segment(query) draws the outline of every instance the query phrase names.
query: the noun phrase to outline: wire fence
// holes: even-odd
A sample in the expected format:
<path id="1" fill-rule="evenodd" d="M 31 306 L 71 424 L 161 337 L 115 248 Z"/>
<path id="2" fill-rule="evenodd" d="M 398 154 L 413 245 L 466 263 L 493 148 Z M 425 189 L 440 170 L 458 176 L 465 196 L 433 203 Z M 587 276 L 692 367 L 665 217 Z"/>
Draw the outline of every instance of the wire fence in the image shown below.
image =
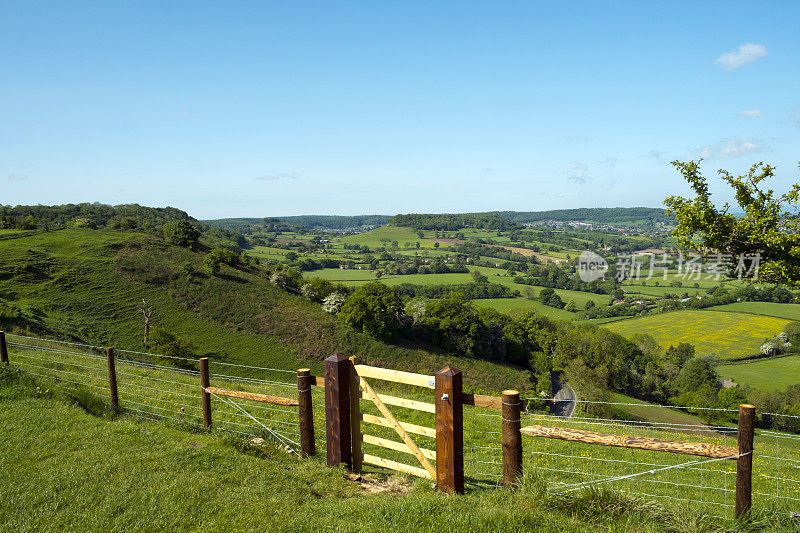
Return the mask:
<path id="1" fill-rule="evenodd" d="M 593 486 L 611 489 L 725 518 L 733 516 L 736 475 L 736 458 L 710 459 L 663 452 L 607 446 L 523 435 L 523 468 L 542 480 L 551 492 L 566 493 Z M 520 422 L 523 427 L 533 425 L 681 442 L 692 442 L 736 448 L 738 427 L 717 415 L 732 415 L 735 411 L 695 407 L 681 408 L 626 402 L 581 402 L 573 415 L 567 418 L 548 413 L 541 398 L 524 398 Z M 198 426 L 202 425 L 201 390 L 197 360 L 124 350 L 116 350 L 116 368 L 120 407 L 131 415 Z M 100 397 L 109 394 L 107 358 L 104 347 L 6 334 L 11 363 L 27 373 L 92 391 Z M 754 441 L 752 486 L 753 506 L 787 512 L 800 509 L 800 435 L 780 431 L 756 429 Z M 248 438 L 261 437 L 299 454 L 298 409 L 214 395 L 213 428 Z M 466 484 L 474 489 L 501 486 L 503 478 L 502 411 L 488 407 L 464 406 L 464 471 Z M 297 398 L 296 371 L 211 361 L 211 386 L 227 389 L 290 398 Z M 325 454 L 325 390 L 320 387 L 311 387 L 316 446 Z M 434 414 L 395 407 L 399 420 L 426 427 L 435 427 Z M 411 390 L 376 384 L 378 394 L 396 394 L 429 402 L 433 399 L 431 390 Z M 365 423 L 362 431 L 383 439 L 397 438 L 392 429 Z M 596 408 L 610 405 L 629 408 L 610 416 L 592 415 Z M 381 449 L 381 456 L 414 465 L 407 454 Z M 430 436 L 413 436 L 420 448 L 435 450 L 437 441 Z M 362 397 L 359 401 L 362 414 L 381 415 L 370 401 Z M 800 427 L 800 416 L 758 412 L 760 417 L 783 417 Z M 363 452 L 377 454 L 379 448 L 364 442 Z M 724 420 L 712 424 L 707 419 Z"/>
<path id="2" fill-rule="evenodd" d="M 120 408 L 130 414 L 145 418 L 166 420 L 178 423 L 198 426 L 202 425 L 201 389 L 197 360 L 128 350 L 115 350 L 115 364 Z M 32 375 L 61 382 L 75 388 L 84 388 L 102 397 L 109 395 L 109 377 L 106 347 L 6 334 L 11 364 Z M 237 398 L 230 398 L 214 395 L 213 428 L 251 439 L 259 437 L 271 441 L 294 453 L 299 453 L 298 408 L 285 407 Z M 259 377 L 236 376 L 234 372 L 222 373 L 227 368 L 245 367 L 216 361 L 212 367 L 220 373 L 211 373 L 212 385 L 220 388 L 266 395 L 297 398 L 296 372 L 262 367 L 246 367 Z"/>

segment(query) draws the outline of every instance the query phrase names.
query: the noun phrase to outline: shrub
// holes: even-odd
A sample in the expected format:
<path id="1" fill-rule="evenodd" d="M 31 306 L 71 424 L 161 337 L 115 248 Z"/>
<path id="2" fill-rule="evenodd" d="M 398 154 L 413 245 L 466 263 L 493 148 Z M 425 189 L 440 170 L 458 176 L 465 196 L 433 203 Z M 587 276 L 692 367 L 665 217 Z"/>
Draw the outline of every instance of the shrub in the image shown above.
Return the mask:
<path id="1" fill-rule="evenodd" d="M 195 248 L 198 244 L 200 233 L 191 223 L 186 220 L 177 220 L 179 221 L 169 222 L 163 226 L 163 233 L 168 242 L 174 245 L 184 247 Z"/>
<path id="2" fill-rule="evenodd" d="M 330 314 L 337 314 L 346 300 L 346 296 L 339 292 L 334 292 L 329 295 L 323 300 L 323 310 Z"/>
<path id="3" fill-rule="evenodd" d="M 348 297 L 338 314 L 341 321 L 356 330 L 360 331 L 380 340 L 388 341 L 395 337 L 400 325 L 403 314 L 403 304 L 398 294 L 391 288 L 377 281 L 365 284 Z"/>

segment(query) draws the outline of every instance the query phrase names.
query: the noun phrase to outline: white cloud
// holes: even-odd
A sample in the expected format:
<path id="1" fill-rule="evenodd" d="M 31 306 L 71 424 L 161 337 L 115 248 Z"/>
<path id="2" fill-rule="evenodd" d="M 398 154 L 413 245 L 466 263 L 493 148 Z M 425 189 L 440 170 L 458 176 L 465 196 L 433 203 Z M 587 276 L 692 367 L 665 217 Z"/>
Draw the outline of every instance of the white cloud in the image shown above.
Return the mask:
<path id="1" fill-rule="evenodd" d="M 721 65 L 724 70 L 731 71 L 767 55 L 768 52 L 765 46 L 751 43 L 747 43 L 739 46 L 736 50 L 721 55 L 715 62 Z"/>
<path id="2" fill-rule="evenodd" d="M 256 177 L 257 180 L 268 181 L 276 181 L 284 179 L 289 180 L 294 180 L 299 178 L 299 174 L 295 173 L 278 173 L 274 174 L 270 174 Z"/>
<path id="3" fill-rule="evenodd" d="M 24 174 L 13 174 L 8 176 L 8 179 L 12 181 L 26 181 L 28 178 L 28 176 Z"/>
<path id="4" fill-rule="evenodd" d="M 762 110 L 758 109 L 753 109 L 755 110 L 743 110 L 739 112 L 740 116 L 751 118 L 760 117 L 764 116 L 764 112 Z"/>
<path id="5" fill-rule="evenodd" d="M 568 180 L 572 181 L 577 184 L 584 184 L 589 180 L 588 173 L 588 165 L 584 163 L 576 161 L 573 161 L 569 166 L 559 169 L 560 173 L 566 176 Z"/>
<path id="6" fill-rule="evenodd" d="M 687 155 L 687 159 L 695 159 L 700 158 L 704 159 L 725 158 L 736 157 L 749 154 L 762 152 L 764 148 L 758 141 L 750 139 L 745 141 L 739 140 L 727 140 L 714 145 L 707 145 L 691 151 Z"/>
<path id="7" fill-rule="evenodd" d="M 621 161 L 620 159 L 613 157 L 606 157 L 604 160 L 598 161 L 598 164 L 606 167 L 610 170 L 613 170 Z"/>

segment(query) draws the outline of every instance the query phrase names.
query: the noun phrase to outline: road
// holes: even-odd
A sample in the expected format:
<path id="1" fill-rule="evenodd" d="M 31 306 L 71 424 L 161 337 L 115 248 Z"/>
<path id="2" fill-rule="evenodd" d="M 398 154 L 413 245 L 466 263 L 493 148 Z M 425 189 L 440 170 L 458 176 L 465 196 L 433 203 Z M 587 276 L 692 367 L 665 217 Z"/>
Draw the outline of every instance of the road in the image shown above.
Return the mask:
<path id="1" fill-rule="evenodd" d="M 567 418 L 571 417 L 575 409 L 577 400 L 577 396 L 573 388 L 567 384 L 560 389 L 555 395 L 551 409 L 551 414 L 562 417 Z"/>

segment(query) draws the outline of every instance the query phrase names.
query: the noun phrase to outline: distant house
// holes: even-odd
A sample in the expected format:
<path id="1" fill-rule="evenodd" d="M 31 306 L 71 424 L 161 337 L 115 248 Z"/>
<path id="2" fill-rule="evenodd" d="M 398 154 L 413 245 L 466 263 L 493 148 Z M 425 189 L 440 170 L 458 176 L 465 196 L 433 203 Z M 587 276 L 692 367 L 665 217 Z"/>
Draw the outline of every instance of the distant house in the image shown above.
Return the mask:
<path id="1" fill-rule="evenodd" d="M 720 381 L 721 388 L 727 388 L 725 389 L 732 388 L 738 388 L 739 384 L 732 380 L 728 379 L 724 379 Z"/>

